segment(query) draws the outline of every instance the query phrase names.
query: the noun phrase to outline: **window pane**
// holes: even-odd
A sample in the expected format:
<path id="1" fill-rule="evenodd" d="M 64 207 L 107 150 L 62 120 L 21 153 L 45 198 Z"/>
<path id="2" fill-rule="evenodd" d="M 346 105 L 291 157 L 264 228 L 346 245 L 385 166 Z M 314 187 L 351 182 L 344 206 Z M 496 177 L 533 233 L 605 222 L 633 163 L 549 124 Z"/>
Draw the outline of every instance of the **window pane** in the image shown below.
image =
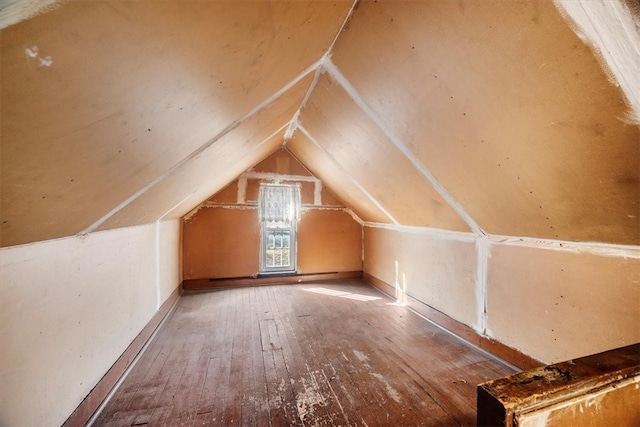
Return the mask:
<path id="1" fill-rule="evenodd" d="M 275 230 L 265 230 L 265 238 L 267 242 L 265 249 L 265 267 L 269 268 L 280 267 L 286 267 L 291 266 L 291 253 L 290 249 L 291 237 L 291 230 Z"/>

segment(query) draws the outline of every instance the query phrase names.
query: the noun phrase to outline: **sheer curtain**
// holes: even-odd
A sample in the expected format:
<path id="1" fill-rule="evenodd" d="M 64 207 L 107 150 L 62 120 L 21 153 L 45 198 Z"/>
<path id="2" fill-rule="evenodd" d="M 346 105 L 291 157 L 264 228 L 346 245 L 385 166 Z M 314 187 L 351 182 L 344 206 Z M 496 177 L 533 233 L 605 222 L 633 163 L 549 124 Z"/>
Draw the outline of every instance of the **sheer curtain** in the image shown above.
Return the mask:
<path id="1" fill-rule="evenodd" d="M 281 221 L 288 223 L 294 220 L 299 220 L 300 216 L 300 188 L 297 186 L 275 185 L 261 185 L 259 196 L 259 211 L 260 221 Z"/>

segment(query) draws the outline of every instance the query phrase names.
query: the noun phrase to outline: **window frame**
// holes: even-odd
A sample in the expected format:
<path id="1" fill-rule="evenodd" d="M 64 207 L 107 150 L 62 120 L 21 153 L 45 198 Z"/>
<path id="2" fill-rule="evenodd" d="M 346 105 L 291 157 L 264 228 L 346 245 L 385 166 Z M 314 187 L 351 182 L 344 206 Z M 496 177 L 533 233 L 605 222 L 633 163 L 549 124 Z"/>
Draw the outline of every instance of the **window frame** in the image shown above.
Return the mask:
<path id="1" fill-rule="evenodd" d="M 260 194 L 262 198 L 262 187 L 274 186 L 295 188 L 297 196 L 292 198 L 291 202 L 298 204 L 294 208 L 296 213 L 292 219 L 280 221 L 272 221 L 262 218 L 262 214 L 259 214 L 260 228 L 260 275 L 279 274 L 297 274 L 297 224 L 299 219 L 300 205 L 300 185 L 271 184 L 261 183 L 260 185 L 261 189 Z M 269 266 L 267 262 L 267 256 L 268 234 L 283 231 L 288 232 L 289 238 L 289 264 L 282 266 Z M 258 204 L 262 207 L 263 201 L 260 197 Z"/>
<path id="2" fill-rule="evenodd" d="M 297 269 L 296 264 L 297 257 L 296 248 L 296 231 L 297 221 L 293 219 L 287 227 L 271 227 L 267 225 L 268 221 L 261 221 L 260 261 L 260 274 L 279 273 L 296 273 Z M 267 254 L 268 234 L 272 232 L 277 232 L 280 231 L 284 231 L 289 233 L 289 264 L 281 266 L 269 266 L 267 262 Z"/>

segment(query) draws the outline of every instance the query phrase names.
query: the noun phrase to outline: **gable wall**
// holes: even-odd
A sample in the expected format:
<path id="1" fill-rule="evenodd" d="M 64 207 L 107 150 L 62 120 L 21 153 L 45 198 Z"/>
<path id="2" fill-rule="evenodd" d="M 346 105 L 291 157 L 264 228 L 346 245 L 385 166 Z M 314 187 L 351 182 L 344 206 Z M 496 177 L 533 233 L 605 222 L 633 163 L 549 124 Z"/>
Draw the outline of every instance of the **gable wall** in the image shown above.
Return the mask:
<path id="1" fill-rule="evenodd" d="M 284 184 L 301 185 L 302 210 L 297 232 L 297 270 L 299 274 L 356 271 L 362 270 L 362 227 L 338 200 L 294 158 L 286 150 L 281 149 L 242 175 L 217 194 L 211 197 L 184 220 L 184 279 L 230 278 L 255 276 L 259 273 L 260 235 L 260 225 L 258 217 L 258 188 L 260 183 L 280 182 Z"/>

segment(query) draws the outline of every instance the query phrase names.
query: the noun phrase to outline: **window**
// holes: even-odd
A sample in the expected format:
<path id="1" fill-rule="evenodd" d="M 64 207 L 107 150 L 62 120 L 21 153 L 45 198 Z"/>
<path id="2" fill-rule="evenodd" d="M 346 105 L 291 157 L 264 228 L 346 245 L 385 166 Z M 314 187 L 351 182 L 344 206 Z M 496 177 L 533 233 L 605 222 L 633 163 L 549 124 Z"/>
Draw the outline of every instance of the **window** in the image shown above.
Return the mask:
<path id="1" fill-rule="evenodd" d="M 260 263 L 261 273 L 294 273 L 296 269 L 296 230 L 300 212 L 300 190 L 298 186 L 275 185 L 261 185 L 259 196 L 259 215 L 261 223 L 261 244 Z"/>

